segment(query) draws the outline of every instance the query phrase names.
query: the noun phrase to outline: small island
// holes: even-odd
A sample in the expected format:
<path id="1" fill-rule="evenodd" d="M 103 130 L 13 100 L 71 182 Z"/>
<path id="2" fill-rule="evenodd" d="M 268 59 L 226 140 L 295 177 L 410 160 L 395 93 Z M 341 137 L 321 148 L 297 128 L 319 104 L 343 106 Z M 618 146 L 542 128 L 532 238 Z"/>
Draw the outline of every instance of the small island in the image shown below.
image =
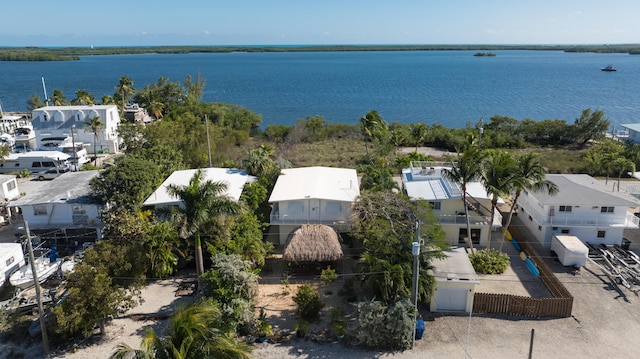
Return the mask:
<path id="1" fill-rule="evenodd" d="M 478 52 L 474 54 L 474 56 L 479 57 L 495 57 L 496 55 L 495 53 L 489 52 Z"/>

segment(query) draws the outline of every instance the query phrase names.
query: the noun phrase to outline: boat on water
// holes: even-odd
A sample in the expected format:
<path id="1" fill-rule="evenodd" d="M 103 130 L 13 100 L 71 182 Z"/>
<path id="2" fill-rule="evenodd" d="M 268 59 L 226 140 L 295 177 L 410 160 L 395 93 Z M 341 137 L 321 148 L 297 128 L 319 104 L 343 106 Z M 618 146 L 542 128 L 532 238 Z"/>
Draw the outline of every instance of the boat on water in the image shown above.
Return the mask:
<path id="1" fill-rule="evenodd" d="M 42 256 L 35 259 L 36 271 L 39 283 L 43 283 L 57 272 L 62 262 L 54 258 L 50 259 L 48 256 Z M 15 287 L 23 290 L 35 285 L 34 278 L 30 263 L 24 266 L 23 266 L 11 275 L 9 279 L 10 284 Z"/>
<path id="2" fill-rule="evenodd" d="M 617 68 L 612 65 L 608 65 L 605 67 L 601 68 L 601 71 L 609 72 L 613 72 L 617 71 Z"/>

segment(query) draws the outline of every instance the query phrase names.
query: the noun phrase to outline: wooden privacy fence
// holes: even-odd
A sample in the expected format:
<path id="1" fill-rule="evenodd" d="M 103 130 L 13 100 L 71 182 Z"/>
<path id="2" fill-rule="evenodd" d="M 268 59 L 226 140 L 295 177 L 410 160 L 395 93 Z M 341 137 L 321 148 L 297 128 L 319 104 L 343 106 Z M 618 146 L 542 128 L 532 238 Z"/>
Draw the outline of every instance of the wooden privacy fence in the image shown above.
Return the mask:
<path id="1" fill-rule="evenodd" d="M 570 317 L 571 313 L 573 298 L 537 298 L 505 294 L 483 293 L 474 293 L 473 313 L 490 313 L 529 317 Z"/>
<path id="2" fill-rule="evenodd" d="M 480 313 L 491 313 L 530 317 L 558 317 L 563 318 L 571 316 L 573 297 L 563 284 L 561 283 L 547 264 L 539 256 L 533 247 L 526 242 L 522 240 L 518 242 L 523 250 L 537 265 L 540 271 L 540 278 L 547 289 L 551 292 L 552 297 L 537 298 L 504 294 L 478 293 L 474 294 L 473 312 Z M 509 229 L 515 238 L 525 238 L 516 230 Z"/>

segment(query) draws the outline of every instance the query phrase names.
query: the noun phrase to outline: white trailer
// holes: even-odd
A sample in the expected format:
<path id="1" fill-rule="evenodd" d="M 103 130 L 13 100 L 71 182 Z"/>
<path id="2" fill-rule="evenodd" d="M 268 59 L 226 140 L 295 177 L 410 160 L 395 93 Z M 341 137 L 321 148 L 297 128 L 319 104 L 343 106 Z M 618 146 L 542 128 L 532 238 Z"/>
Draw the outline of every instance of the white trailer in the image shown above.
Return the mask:
<path id="1" fill-rule="evenodd" d="M 0 243 L 0 288 L 7 281 L 11 274 L 21 267 L 25 265 L 25 261 L 21 243 Z"/>
<path id="2" fill-rule="evenodd" d="M 570 266 L 581 267 L 585 266 L 588 258 L 588 248 L 578 237 L 571 235 L 553 235 L 550 249 L 556 253 L 561 263 L 565 266 Z"/>

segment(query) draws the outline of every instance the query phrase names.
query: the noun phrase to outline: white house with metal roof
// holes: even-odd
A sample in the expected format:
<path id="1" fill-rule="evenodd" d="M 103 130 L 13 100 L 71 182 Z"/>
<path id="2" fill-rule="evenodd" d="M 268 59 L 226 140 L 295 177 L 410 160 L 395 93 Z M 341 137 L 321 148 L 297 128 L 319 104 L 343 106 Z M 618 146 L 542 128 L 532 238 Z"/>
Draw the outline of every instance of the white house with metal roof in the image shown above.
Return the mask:
<path id="1" fill-rule="evenodd" d="M 444 170 L 451 168 L 452 163 L 444 163 L 413 161 L 408 168 L 402 170 L 402 179 L 403 191 L 412 199 L 428 201 L 431 205 L 435 215 L 446 235 L 446 239 L 450 245 L 463 245 L 467 236 L 467 230 L 464 206 L 462 202 L 462 190 L 458 184 L 446 178 L 443 174 Z M 467 198 L 469 210 L 469 218 L 471 226 L 471 238 L 474 244 L 482 246 L 487 246 L 490 230 L 501 227 L 502 217 L 497 209 L 493 225 L 491 225 L 491 197 L 486 191 L 480 182 L 472 182 L 467 184 Z M 499 199 L 499 203 L 504 203 L 503 199 Z"/>
<path id="2" fill-rule="evenodd" d="M 101 130 L 97 131 L 96 149 L 96 153 L 106 152 L 111 153 L 116 153 L 120 151 L 119 147 L 121 142 L 117 131 L 121 121 L 117 105 L 80 105 L 76 106 L 48 106 L 32 110 L 32 119 L 31 123 L 36 133 L 37 140 L 47 137 L 71 137 L 73 127 L 73 137 L 74 141 L 90 147 L 94 145 L 94 134 L 86 125 L 93 117 L 98 116 L 103 125 Z M 90 154 L 95 153 L 92 147 L 86 150 Z"/>
<path id="3" fill-rule="evenodd" d="M 316 166 L 299 168 L 283 169 L 277 180 L 269 200 L 272 205 L 272 210 L 270 216 L 270 224 L 278 226 L 280 244 L 285 244 L 289 235 L 302 224 L 323 224 L 331 226 L 346 224 L 350 219 L 352 205 L 360 194 L 356 169 L 337 168 Z"/>
<path id="4" fill-rule="evenodd" d="M 620 138 L 625 140 L 628 141 L 636 143 L 640 143 L 640 123 L 631 123 L 629 124 L 621 124 L 622 127 L 627 130 L 625 131 L 627 132 L 625 136 L 618 136 L 615 138 Z"/>
<path id="5" fill-rule="evenodd" d="M 182 202 L 179 198 L 171 196 L 167 190 L 170 185 L 181 186 L 187 186 L 198 169 L 184 170 L 174 171 L 145 201 L 143 205 L 157 209 L 164 207 L 179 206 L 183 206 Z M 203 176 L 203 181 L 222 182 L 227 185 L 226 193 L 221 194 L 227 196 L 235 201 L 239 201 L 243 188 L 246 183 L 251 181 L 251 177 L 243 170 L 226 168 L 202 168 Z"/>
<path id="6" fill-rule="evenodd" d="M 59 239 L 68 238 L 74 238 L 84 241 L 93 241 L 101 239 L 101 232 L 103 225 L 100 218 L 100 213 L 103 207 L 102 201 L 94 195 L 89 182 L 98 175 L 99 171 L 93 171 L 67 172 L 49 182 L 46 186 L 42 186 L 15 201 L 10 203 L 9 208 L 18 207 L 24 220 L 28 222 L 30 229 L 46 235 L 39 235 L 45 239 L 54 237 Z"/>
<path id="7" fill-rule="evenodd" d="M 615 191 L 610 187 L 586 174 L 547 174 L 546 179 L 555 183 L 560 191 L 553 197 L 544 192 L 523 191 L 518 201 L 519 210 L 517 215 L 539 242 L 546 248 L 550 248 L 553 234 L 570 234 L 576 236 L 581 240 L 596 245 L 602 244 L 609 245 L 621 243 L 624 229 L 629 228 L 638 228 L 639 218 L 634 215 L 635 209 L 640 205 L 635 198 L 622 192 Z"/>

